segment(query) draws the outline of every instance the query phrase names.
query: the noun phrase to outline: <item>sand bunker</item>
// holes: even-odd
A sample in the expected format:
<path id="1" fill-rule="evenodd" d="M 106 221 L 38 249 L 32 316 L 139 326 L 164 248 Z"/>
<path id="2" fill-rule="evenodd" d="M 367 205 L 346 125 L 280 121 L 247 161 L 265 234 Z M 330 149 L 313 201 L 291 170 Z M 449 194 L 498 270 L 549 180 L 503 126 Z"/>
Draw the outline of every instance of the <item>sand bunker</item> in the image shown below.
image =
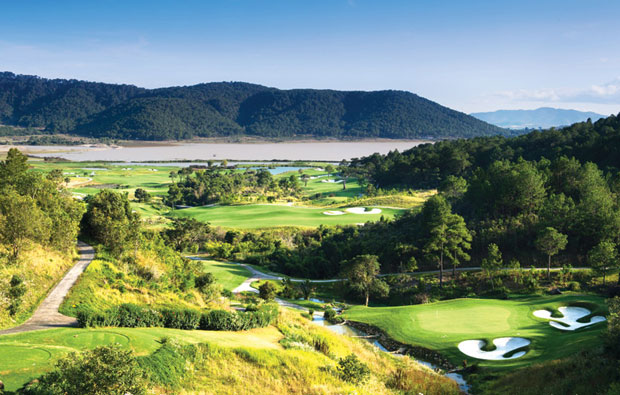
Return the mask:
<path id="1" fill-rule="evenodd" d="M 326 180 L 322 180 L 321 182 L 326 183 L 341 183 L 344 181 L 342 180 L 337 180 L 330 179 Z"/>
<path id="2" fill-rule="evenodd" d="M 502 360 L 515 359 L 521 357 L 526 354 L 526 351 L 519 351 L 507 357 L 503 356 L 506 354 L 517 349 L 527 346 L 531 343 L 528 339 L 517 337 L 505 337 L 501 338 L 493 339 L 493 343 L 496 347 L 496 349 L 492 351 L 485 351 L 481 348 L 487 343 L 482 340 L 467 340 L 459 343 L 458 347 L 461 352 L 471 357 L 486 360 Z"/>
<path id="3" fill-rule="evenodd" d="M 366 210 L 366 208 L 362 207 L 353 207 L 351 208 L 347 208 L 345 211 L 349 213 L 358 214 L 380 214 L 382 209 L 374 208 L 370 210 Z"/>
<path id="4" fill-rule="evenodd" d="M 550 320 L 550 325 L 560 330 L 573 331 L 582 327 L 605 321 L 605 317 L 601 316 L 592 316 L 588 322 L 578 322 L 578 320 L 591 314 L 591 311 L 583 307 L 567 306 L 558 308 L 559 312 L 564 316 L 560 318 L 552 317 L 550 312 L 547 310 L 538 310 L 533 313 L 536 317 Z"/>
<path id="5" fill-rule="evenodd" d="M 345 212 L 337 210 L 333 211 L 326 211 L 322 213 L 325 215 L 344 215 L 345 213 Z"/>

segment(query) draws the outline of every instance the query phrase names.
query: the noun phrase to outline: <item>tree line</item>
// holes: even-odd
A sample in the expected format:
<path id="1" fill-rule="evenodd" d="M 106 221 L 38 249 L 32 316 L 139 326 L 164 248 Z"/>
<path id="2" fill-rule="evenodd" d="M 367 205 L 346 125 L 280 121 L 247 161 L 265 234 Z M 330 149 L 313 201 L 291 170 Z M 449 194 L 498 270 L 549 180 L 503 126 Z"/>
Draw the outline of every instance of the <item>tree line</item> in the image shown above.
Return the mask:
<path id="1" fill-rule="evenodd" d="M 183 205 L 197 206 L 215 203 L 231 203 L 245 201 L 252 201 L 259 196 L 268 201 L 274 201 L 278 198 L 298 195 L 301 191 L 301 183 L 296 175 L 276 180 L 267 169 L 247 169 L 243 172 L 228 170 L 217 167 L 209 167 L 205 169 L 196 169 L 189 167 L 171 173 L 172 183 L 169 187 L 167 196 L 165 200 L 170 206 Z"/>

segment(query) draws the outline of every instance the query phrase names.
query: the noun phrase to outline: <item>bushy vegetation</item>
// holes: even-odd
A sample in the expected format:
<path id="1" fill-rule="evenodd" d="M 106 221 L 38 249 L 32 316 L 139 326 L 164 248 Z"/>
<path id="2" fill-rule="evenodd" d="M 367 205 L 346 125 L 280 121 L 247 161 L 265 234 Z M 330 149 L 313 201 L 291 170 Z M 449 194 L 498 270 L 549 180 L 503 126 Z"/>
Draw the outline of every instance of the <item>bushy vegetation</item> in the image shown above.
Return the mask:
<path id="1" fill-rule="evenodd" d="M 241 312 L 216 309 L 203 312 L 191 309 L 169 308 L 159 309 L 151 307 L 125 303 L 104 311 L 96 311 L 87 307 L 79 309 L 77 313 L 78 324 L 83 328 L 94 327 L 126 327 L 130 328 L 143 327 L 159 327 L 190 330 L 194 329 L 228 331 L 235 331 L 266 327 L 274 322 L 278 315 L 277 305 L 271 304 L 264 304 L 255 310 Z"/>
<path id="2" fill-rule="evenodd" d="M 80 218 L 84 211 L 83 205 L 72 198 L 64 189 L 62 171 L 51 172 L 46 175 L 30 169 L 25 155 L 15 149 L 10 149 L 4 161 L 0 162 L 0 327 L 23 321 L 36 305 L 40 299 L 59 278 L 69 266 L 73 257 Z"/>
<path id="3" fill-rule="evenodd" d="M 53 395 L 76 394 L 109 395 L 123 395 L 128 394 L 139 395 L 147 393 L 143 373 L 131 351 L 121 349 L 119 346 L 103 346 L 79 354 L 73 353 L 59 360 L 54 370 L 44 375 L 35 383 L 26 388 L 25 393 L 33 395 Z"/>
<path id="4" fill-rule="evenodd" d="M 254 201 L 257 195 L 265 199 L 269 197 L 274 199 L 298 194 L 301 190 L 301 185 L 296 174 L 285 178 L 274 179 L 270 172 L 265 169 L 256 170 L 248 169 L 243 173 L 232 170 L 228 171 L 215 168 L 208 168 L 204 170 L 192 170 L 192 168 L 184 168 L 176 175 L 172 175 L 180 178 L 177 182 L 173 182 L 169 187 L 168 194 L 166 201 L 169 205 L 188 205 L 197 206 L 215 203 L 236 203 L 246 200 Z"/>
<path id="5" fill-rule="evenodd" d="M 51 132 L 69 132 L 84 136 L 150 140 L 181 139 L 204 137 L 245 135 L 282 138 L 300 136 L 351 138 L 372 137 L 397 138 L 422 138 L 467 137 L 508 133 L 501 129 L 408 92 L 399 91 L 351 92 L 303 89 L 283 90 L 245 83 L 213 83 L 148 90 L 126 85 L 118 85 L 69 80 L 52 80 L 31 76 L 17 75 L 5 72 L 0 74 L 0 90 L 8 93 L 0 97 L 0 122 L 11 125 L 42 127 Z"/>
<path id="6" fill-rule="evenodd" d="M 61 310 L 66 314 L 75 316 L 79 310 L 83 310 L 99 314 L 124 303 L 132 303 L 138 305 L 149 305 L 154 308 L 177 308 L 200 309 L 215 301 L 220 295 L 222 287 L 205 271 L 201 262 L 184 258 L 168 244 L 167 240 L 160 232 L 144 229 L 138 214 L 132 211 L 126 194 L 120 194 L 107 189 L 88 199 L 88 209 L 83 221 L 84 233 L 90 237 L 93 242 L 98 242 L 96 258 L 88 267 L 63 303 Z"/>
<path id="7" fill-rule="evenodd" d="M 142 385 L 144 390 L 157 393 L 211 393 L 252 394 L 259 388 L 261 393 L 278 394 L 301 393 L 319 393 L 400 394 L 402 390 L 396 386 L 391 378 L 397 370 L 407 371 L 414 380 L 408 383 L 408 390 L 432 395 L 445 394 L 457 394 L 458 390 L 454 382 L 405 358 L 395 358 L 382 352 L 363 340 L 340 336 L 309 322 L 296 313 L 283 310 L 277 322 L 277 329 L 272 327 L 241 333 L 230 333 L 199 331 L 183 331 L 159 328 L 141 329 L 116 328 L 112 330 L 100 329 L 95 331 L 75 328 L 56 329 L 45 333 L 35 332 L 18 335 L 25 359 L 42 348 L 51 350 L 52 355 L 64 357 L 68 345 L 76 347 L 75 339 L 82 339 L 81 347 L 86 349 L 118 339 L 131 339 L 128 346 L 107 346 L 105 362 L 93 357 L 94 351 L 87 351 L 82 354 L 74 354 L 63 363 L 72 367 L 66 370 L 53 369 L 49 376 L 64 379 L 52 381 L 46 374 L 37 382 L 31 380 L 52 367 L 52 359 L 43 360 L 36 368 L 25 362 L 29 373 L 9 382 L 9 391 L 16 391 L 23 383 L 32 382 L 25 387 L 34 393 L 60 387 L 64 381 L 76 384 L 85 374 L 80 392 L 71 392 L 63 385 L 67 393 L 91 393 L 89 385 L 95 382 L 92 376 L 106 376 L 106 383 L 96 382 L 111 393 L 123 383 L 132 383 Z M 362 384 L 344 380 L 338 372 L 339 361 L 352 354 L 356 355 L 359 364 L 368 367 L 368 372 Z M 17 368 L 9 367 L 9 377 L 15 377 Z M 3 337 L 0 348 L 12 342 Z M 116 372 L 119 377 L 111 377 L 105 372 Z M 78 372 L 75 376 L 67 377 L 66 372 Z M 124 371 L 136 372 L 131 374 L 120 376 Z M 124 351 L 131 348 L 135 354 Z"/>
<path id="8" fill-rule="evenodd" d="M 0 240 L 10 251 L 8 257 L 12 262 L 16 261 L 24 248 L 30 243 L 38 243 L 65 252 L 74 247 L 78 230 L 78 225 L 84 211 L 83 205 L 72 198 L 63 188 L 64 179 L 61 171 L 51 172 L 45 176 L 38 172 L 29 170 L 26 156 L 16 149 L 10 149 L 5 160 L 0 163 Z"/>

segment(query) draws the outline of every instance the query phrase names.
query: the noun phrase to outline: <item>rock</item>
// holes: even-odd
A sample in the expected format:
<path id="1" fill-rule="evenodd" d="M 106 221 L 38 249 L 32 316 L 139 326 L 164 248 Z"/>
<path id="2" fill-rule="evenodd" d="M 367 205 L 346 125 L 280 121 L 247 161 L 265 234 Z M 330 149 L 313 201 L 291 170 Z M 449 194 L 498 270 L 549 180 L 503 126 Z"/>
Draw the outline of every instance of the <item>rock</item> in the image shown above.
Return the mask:
<path id="1" fill-rule="evenodd" d="M 562 294 L 561 290 L 559 288 L 556 288 L 552 289 L 548 292 L 552 295 L 558 295 Z"/>

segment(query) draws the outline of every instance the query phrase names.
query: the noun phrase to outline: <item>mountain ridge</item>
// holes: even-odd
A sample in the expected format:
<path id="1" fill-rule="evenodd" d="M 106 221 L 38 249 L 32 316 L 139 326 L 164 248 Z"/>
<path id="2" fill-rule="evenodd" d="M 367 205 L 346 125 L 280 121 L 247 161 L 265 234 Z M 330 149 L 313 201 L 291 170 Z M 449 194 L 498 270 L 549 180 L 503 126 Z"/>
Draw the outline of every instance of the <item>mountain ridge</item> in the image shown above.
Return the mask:
<path id="1" fill-rule="evenodd" d="M 483 112 L 471 113 L 470 115 L 481 120 L 503 128 L 513 129 L 536 128 L 548 129 L 546 128 L 568 126 L 576 123 L 585 121 L 589 118 L 594 122 L 607 116 L 593 112 L 587 112 L 569 109 L 563 109 L 548 107 L 542 107 L 532 110 L 525 110 L 521 109 L 515 110 L 500 110 L 489 112 Z"/>
<path id="2" fill-rule="evenodd" d="M 407 91 L 394 90 L 372 91 L 342 91 L 326 89 L 294 89 L 286 90 L 243 82 L 212 82 L 193 85 L 148 89 L 135 86 L 73 80 L 51 79 L 0 72 L 0 122 L 7 125 L 42 128 L 49 134 L 64 133 L 88 137 L 142 140 L 178 140 L 196 137 L 218 137 L 241 136 L 276 138 L 290 138 L 303 137 L 348 139 L 365 138 L 415 139 L 440 139 L 509 134 L 506 130 L 489 124 Z"/>

